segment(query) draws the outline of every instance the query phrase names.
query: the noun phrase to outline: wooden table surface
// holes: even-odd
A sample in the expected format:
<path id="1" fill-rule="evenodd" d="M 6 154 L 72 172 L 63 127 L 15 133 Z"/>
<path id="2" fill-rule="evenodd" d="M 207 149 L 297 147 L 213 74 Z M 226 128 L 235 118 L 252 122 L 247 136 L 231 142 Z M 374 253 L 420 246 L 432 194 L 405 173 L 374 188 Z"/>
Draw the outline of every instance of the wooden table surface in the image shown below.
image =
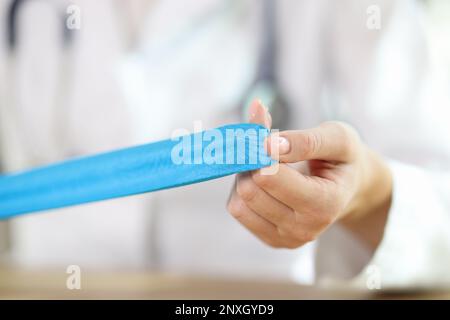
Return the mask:
<path id="1" fill-rule="evenodd" d="M 389 292 L 371 291 L 354 291 L 346 289 L 327 290 L 309 286 L 302 286 L 294 283 L 283 281 L 239 280 L 234 279 L 199 277 L 138 272 L 117 272 L 83 271 L 81 277 L 81 290 L 68 290 L 66 284 L 68 274 L 63 270 L 45 270 L 35 271 L 19 270 L 11 268 L 0 268 L 0 299 L 390 299 L 394 298 L 407 299 L 450 299 L 450 291 Z"/>

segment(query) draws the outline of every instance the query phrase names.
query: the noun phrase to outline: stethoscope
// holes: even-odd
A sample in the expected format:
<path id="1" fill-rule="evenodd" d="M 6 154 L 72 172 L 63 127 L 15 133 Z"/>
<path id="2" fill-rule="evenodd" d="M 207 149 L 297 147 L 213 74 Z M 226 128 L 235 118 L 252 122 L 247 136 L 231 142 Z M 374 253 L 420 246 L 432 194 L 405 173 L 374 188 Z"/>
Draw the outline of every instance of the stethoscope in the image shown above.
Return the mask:
<path id="1" fill-rule="evenodd" d="M 17 59 L 20 42 L 19 38 L 21 30 L 20 25 L 21 13 L 26 5 L 33 1 L 25 0 L 12 0 L 7 10 L 7 24 L 6 28 L 7 34 L 7 74 L 8 82 L 11 87 L 6 90 L 6 104 L 15 108 L 2 108 L 1 116 L 8 121 L 3 121 L 2 126 L 3 143 L 7 144 L 6 147 L 10 156 L 7 166 L 9 170 L 20 169 L 26 167 L 30 159 L 35 165 L 47 161 L 38 154 L 29 155 L 29 148 L 24 144 L 27 140 L 24 135 L 25 129 L 18 119 L 16 114 L 11 109 L 17 108 L 20 102 L 16 89 L 18 59 Z M 53 141 L 54 148 L 45 151 L 54 159 L 59 159 L 66 156 L 67 151 L 61 147 L 67 145 L 66 126 L 67 109 L 65 108 L 68 91 L 71 71 L 71 52 L 70 48 L 73 42 L 73 32 L 66 25 L 67 14 L 66 9 L 70 2 L 62 1 L 41 0 L 40 2 L 47 4 L 56 14 L 61 25 L 61 48 L 58 62 L 56 85 L 50 106 L 52 115 L 51 124 L 51 135 L 47 138 Z"/>
<path id="2" fill-rule="evenodd" d="M 241 118 L 246 119 L 248 115 L 248 107 L 254 98 L 260 98 L 270 111 L 272 116 L 272 128 L 279 129 L 284 129 L 289 128 L 290 122 L 289 107 L 285 95 L 279 85 L 279 80 L 277 72 L 277 56 L 279 45 L 277 39 L 277 10 L 276 0 L 261 0 L 262 10 L 260 21 L 261 21 L 261 32 L 262 38 L 256 76 L 252 84 L 245 93 L 241 105 Z"/>

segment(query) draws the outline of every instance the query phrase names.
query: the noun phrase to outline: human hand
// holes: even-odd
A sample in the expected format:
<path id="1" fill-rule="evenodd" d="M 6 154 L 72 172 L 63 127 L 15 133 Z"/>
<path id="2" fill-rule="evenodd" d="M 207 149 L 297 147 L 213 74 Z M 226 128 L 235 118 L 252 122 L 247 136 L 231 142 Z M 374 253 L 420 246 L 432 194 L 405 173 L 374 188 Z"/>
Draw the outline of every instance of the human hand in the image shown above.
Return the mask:
<path id="1" fill-rule="evenodd" d="M 390 205 L 392 189 L 392 180 L 390 172 L 382 160 L 361 141 L 356 131 L 348 125 L 340 122 L 326 122 L 315 128 L 303 130 L 284 131 L 279 133 L 279 137 L 271 136 L 266 141 L 266 151 L 280 163 L 277 173 L 272 175 L 263 175 L 260 170 L 238 175 L 228 203 L 228 211 L 243 225 L 263 241 L 273 247 L 296 248 L 316 239 L 327 227 L 337 221 L 342 223 L 373 248 L 381 241 L 386 218 Z M 269 129 L 271 125 L 271 116 L 259 101 L 253 101 L 250 110 L 250 122 L 262 124 Z M 271 153 L 271 147 L 276 143 L 279 155 Z M 300 162 L 303 167 L 295 169 L 291 164 Z"/>

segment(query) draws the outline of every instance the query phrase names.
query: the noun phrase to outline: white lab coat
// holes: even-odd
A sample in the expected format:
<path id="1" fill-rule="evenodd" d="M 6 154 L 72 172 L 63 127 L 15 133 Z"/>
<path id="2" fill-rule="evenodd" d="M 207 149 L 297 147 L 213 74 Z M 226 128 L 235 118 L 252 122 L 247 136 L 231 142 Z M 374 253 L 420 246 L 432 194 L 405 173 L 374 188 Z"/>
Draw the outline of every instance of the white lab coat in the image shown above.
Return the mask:
<path id="1" fill-rule="evenodd" d="M 297 128 L 311 127 L 327 119 L 345 120 L 355 126 L 367 144 L 384 156 L 390 165 L 394 176 L 393 202 L 382 243 L 373 255 L 349 234 L 334 225 L 317 242 L 295 250 L 280 250 L 268 248 L 232 219 L 224 208 L 234 177 L 229 177 L 191 186 L 16 218 L 11 221 L 13 233 L 12 260 L 21 265 L 54 266 L 79 265 L 83 268 L 154 268 L 173 272 L 247 276 L 290 277 L 307 283 L 319 278 L 355 279 L 354 283 L 364 286 L 373 265 L 380 274 L 383 286 L 422 285 L 450 282 L 450 191 L 450 143 L 448 80 L 431 61 L 433 43 L 429 43 L 423 12 L 415 1 L 362 0 L 284 0 L 279 2 L 279 80 L 291 107 L 293 122 Z M 6 72 L 5 58 L 0 60 L 1 87 L 5 88 L 14 72 L 15 106 L 1 103 L 18 122 L 12 129 L 21 132 L 21 148 L 15 149 L 3 138 L 1 155 L 7 170 L 29 167 L 69 157 L 169 137 L 175 128 L 193 129 L 193 121 L 201 120 L 205 128 L 239 120 L 236 107 L 254 77 L 260 37 L 260 6 L 256 0 L 236 1 L 232 9 L 222 8 L 220 0 L 153 2 L 132 51 L 127 45 L 112 1 L 77 0 L 82 12 L 82 28 L 78 30 L 69 60 L 72 68 L 64 105 L 52 106 L 51 97 L 55 92 L 59 46 L 56 17 L 47 7 L 35 3 L 23 12 L 24 31 L 13 72 Z M 382 30 L 369 30 L 366 26 L 368 5 L 378 4 L 382 11 Z M 52 107 L 65 108 L 62 126 L 54 127 L 51 122 Z M 63 144 L 52 138 L 56 134 L 49 128 L 58 128 L 66 139 Z M 3 16 L 6 7 L 3 1 L 0 8 Z M 2 117 L 2 125 L 13 120 Z M 3 90 L 2 97 L 12 94 Z"/>

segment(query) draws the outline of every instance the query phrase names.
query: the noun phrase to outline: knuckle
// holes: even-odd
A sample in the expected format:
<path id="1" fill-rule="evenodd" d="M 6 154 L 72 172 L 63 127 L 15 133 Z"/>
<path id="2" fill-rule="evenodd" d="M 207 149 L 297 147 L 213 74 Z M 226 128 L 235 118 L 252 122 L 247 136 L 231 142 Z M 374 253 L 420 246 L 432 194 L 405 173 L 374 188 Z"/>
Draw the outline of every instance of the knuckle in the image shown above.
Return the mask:
<path id="1" fill-rule="evenodd" d="M 359 142 L 359 136 L 356 130 L 350 125 L 343 122 L 337 121 L 331 121 L 324 123 L 326 125 L 332 126 L 336 133 L 336 137 L 340 140 L 342 150 L 347 157 L 352 157 L 355 149 L 355 145 Z"/>
<path id="2" fill-rule="evenodd" d="M 257 192 L 258 192 L 257 187 L 251 179 L 243 179 L 237 183 L 236 190 L 237 194 L 245 201 L 249 201 L 253 200 L 256 196 Z"/>
<path id="3" fill-rule="evenodd" d="M 322 145 L 322 139 L 320 135 L 315 132 L 311 131 L 312 132 L 307 132 L 304 136 L 304 141 L 302 141 L 303 144 L 306 151 L 304 152 L 306 152 L 305 156 L 310 156 L 315 154 L 321 149 Z"/>
<path id="4" fill-rule="evenodd" d="M 338 132 L 342 132 L 341 133 L 351 130 L 351 126 L 344 122 L 340 121 L 324 121 L 321 126 L 325 126 L 331 128 L 332 128 Z"/>

